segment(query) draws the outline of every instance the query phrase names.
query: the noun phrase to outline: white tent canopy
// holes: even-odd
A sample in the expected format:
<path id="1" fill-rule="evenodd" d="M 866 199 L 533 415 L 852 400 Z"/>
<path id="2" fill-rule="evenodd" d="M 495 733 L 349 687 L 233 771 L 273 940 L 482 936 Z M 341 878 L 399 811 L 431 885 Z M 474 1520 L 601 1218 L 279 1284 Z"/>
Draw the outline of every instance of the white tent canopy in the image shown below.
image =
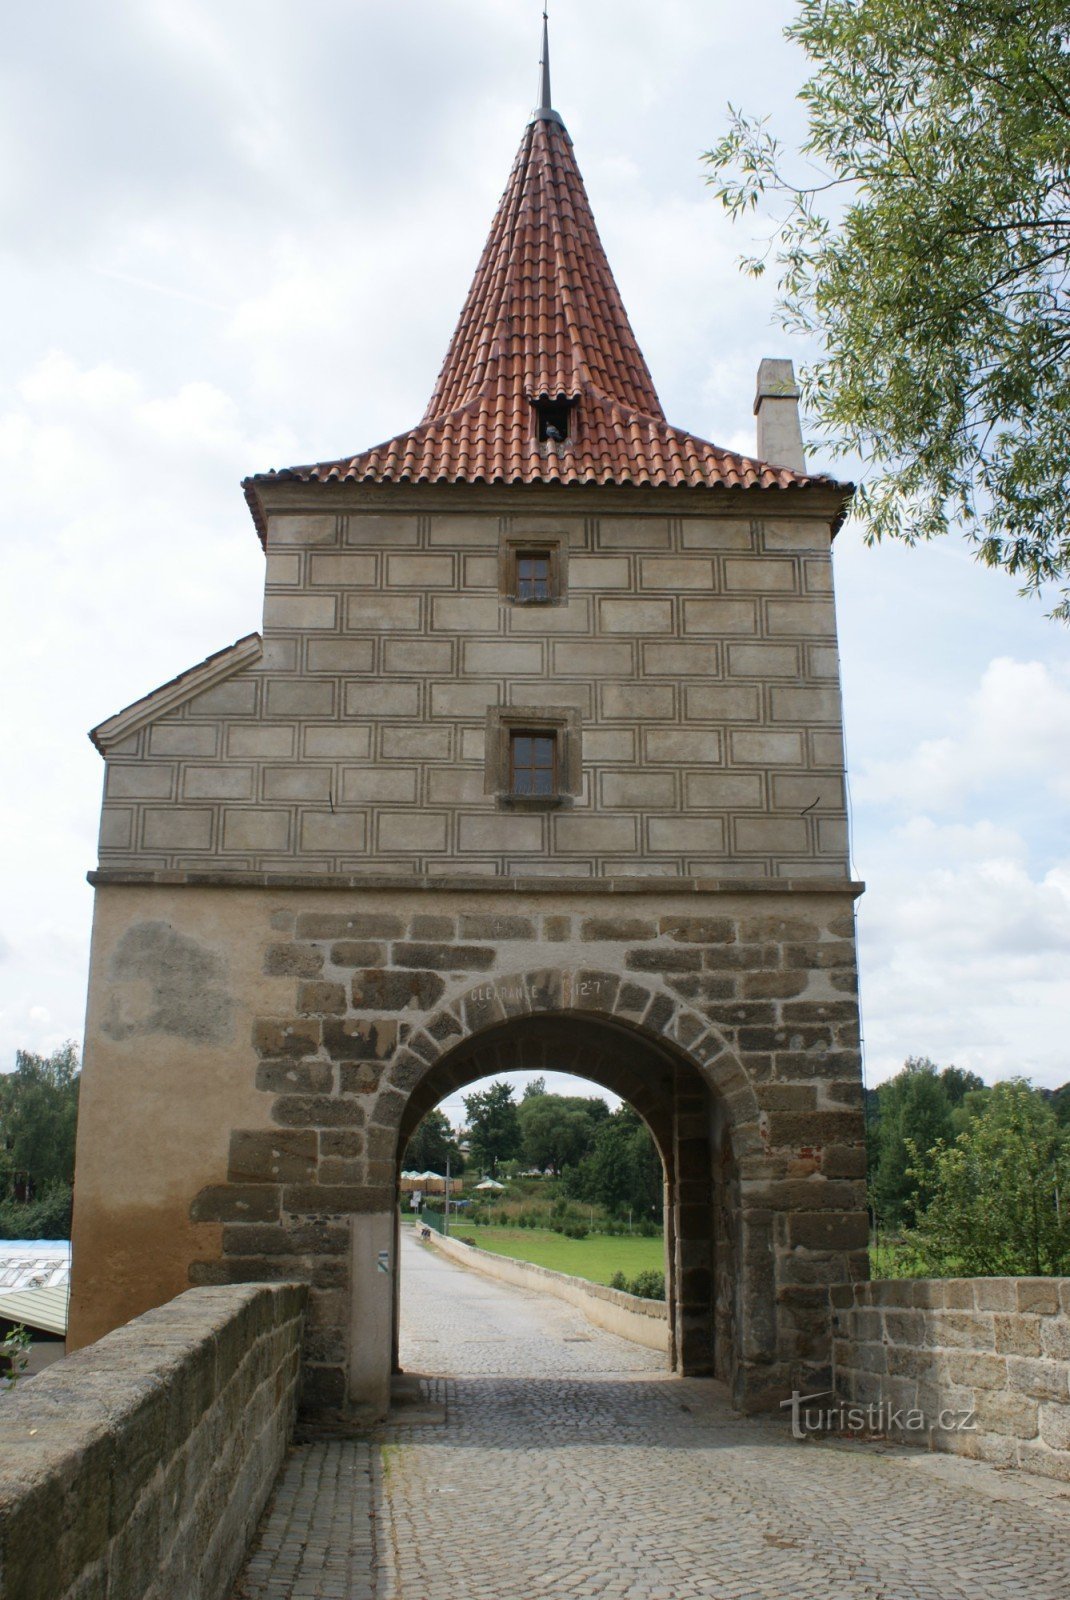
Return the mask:
<path id="1" fill-rule="evenodd" d="M 479 1184 L 475 1186 L 477 1191 L 488 1191 L 486 1190 L 500 1191 L 504 1189 L 504 1185 L 489 1177 L 482 1180 Z"/>

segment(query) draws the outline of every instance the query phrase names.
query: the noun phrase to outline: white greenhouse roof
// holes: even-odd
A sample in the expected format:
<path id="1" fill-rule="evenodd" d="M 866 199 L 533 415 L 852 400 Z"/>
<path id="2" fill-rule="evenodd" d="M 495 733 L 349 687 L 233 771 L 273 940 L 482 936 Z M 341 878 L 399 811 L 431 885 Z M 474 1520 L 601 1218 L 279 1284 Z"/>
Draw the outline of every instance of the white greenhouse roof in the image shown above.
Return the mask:
<path id="1" fill-rule="evenodd" d="M 0 1319 L 23 1324 L 29 1328 L 36 1329 L 62 1336 L 66 1336 L 69 1289 L 65 1282 L 59 1285 L 11 1290 L 0 1290 Z"/>

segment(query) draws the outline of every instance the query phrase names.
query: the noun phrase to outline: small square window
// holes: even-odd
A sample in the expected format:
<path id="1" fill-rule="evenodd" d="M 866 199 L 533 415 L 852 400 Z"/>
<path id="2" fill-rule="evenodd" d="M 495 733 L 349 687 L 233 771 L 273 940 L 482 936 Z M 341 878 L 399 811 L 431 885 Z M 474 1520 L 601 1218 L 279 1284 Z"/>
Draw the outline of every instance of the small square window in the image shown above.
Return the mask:
<path id="1" fill-rule="evenodd" d="M 515 598 L 522 603 L 549 602 L 552 597 L 552 556 L 550 550 L 518 550 L 516 554 L 516 575 Z"/>
<path id="2" fill-rule="evenodd" d="M 514 796 L 549 797 L 557 793 L 557 739 L 554 733 L 544 731 L 510 730 L 509 791 Z"/>
<path id="3" fill-rule="evenodd" d="M 568 537 L 560 532 L 546 533 L 535 531 L 522 536 L 503 535 L 499 545 L 499 589 L 502 597 L 517 605 L 534 606 L 564 604 L 568 597 L 567 573 Z"/>
<path id="4" fill-rule="evenodd" d="M 494 707 L 487 709 L 484 793 L 495 796 L 499 806 L 506 809 L 541 810 L 568 807 L 582 790 L 581 757 L 581 715 L 578 708 L 554 708 L 522 706 Z"/>

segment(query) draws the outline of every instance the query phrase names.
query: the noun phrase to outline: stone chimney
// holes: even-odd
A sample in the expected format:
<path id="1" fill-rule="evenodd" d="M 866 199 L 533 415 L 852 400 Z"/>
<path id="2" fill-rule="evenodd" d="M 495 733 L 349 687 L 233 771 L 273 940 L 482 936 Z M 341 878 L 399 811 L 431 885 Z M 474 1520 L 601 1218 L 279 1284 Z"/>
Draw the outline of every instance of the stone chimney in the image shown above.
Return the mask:
<path id="1" fill-rule="evenodd" d="M 760 362 L 754 408 L 757 419 L 757 458 L 778 467 L 785 467 L 801 473 L 806 471 L 798 405 L 799 393 L 791 360 L 766 358 Z"/>

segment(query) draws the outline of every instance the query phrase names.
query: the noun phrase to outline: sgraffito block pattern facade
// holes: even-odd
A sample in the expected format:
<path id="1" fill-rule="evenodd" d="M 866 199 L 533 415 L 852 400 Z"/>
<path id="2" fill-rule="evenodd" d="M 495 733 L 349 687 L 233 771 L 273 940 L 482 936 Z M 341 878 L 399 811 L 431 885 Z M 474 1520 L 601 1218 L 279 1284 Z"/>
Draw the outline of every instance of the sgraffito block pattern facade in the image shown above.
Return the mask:
<path id="1" fill-rule="evenodd" d="M 830 546 L 850 489 L 805 472 L 791 363 L 762 363 L 755 460 L 668 425 L 604 258 L 567 132 L 547 104 L 530 125 L 429 410 L 420 426 L 360 456 L 250 478 L 245 489 L 267 557 L 263 636 L 252 634 L 102 724 L 93 735 L 106 760 L 75 1199 L 72 1343 L 82 1344 L 193 1283 L 300 1280 L 310 1287 L 302 1406 L 335 1419 L 384 1413 L 397 1346 L 398 1177 L 409 1138 L 428 1110 L 466 1084 L 513 1070 L 570 1070 L 622 1096 L 645 1118 L 664 1162 L 670 1354 L 675 1370 L 723 1378 L 740 1407 L 773 1406 L 794 1387 L 820 1389 L 829 1379 L 828 1285 L 865 1278 L 867 1231 L 853 920 Z M 514 738 L 538 741 L 553 781 L 537 793 L 516 780 Z M 524 603 L 510 576 L 529 543 L 546 571 L 542 604 Z"/>
<path id="2" fill-rule="evenodd" d="M 283 513 L 271 518 L 263 640 L 216 659 L 217 681 L 139 728 L 131 715 L 98 734 L 108 759 L 101 837 L 101 865 L 189 869 L 215 862 L 235 869 L 415 873 L 792 877 L 847 874 L 843 763 L 827 505 L 796 519 L 645 513 L 569 516 L 548 508 L 527 511 L 381 512 L 359 506 L 370 495 L 349 490 L 346 514 Z M 532 703 L 578 713 L 581 786 L 556 811 L 506 812 L 485 789 L 487 711 Z M 568 596 L 548 607 L 519 604 L 500 593 L 498 547 L 515 535 L 561 539 L 568 554 Z"/>

